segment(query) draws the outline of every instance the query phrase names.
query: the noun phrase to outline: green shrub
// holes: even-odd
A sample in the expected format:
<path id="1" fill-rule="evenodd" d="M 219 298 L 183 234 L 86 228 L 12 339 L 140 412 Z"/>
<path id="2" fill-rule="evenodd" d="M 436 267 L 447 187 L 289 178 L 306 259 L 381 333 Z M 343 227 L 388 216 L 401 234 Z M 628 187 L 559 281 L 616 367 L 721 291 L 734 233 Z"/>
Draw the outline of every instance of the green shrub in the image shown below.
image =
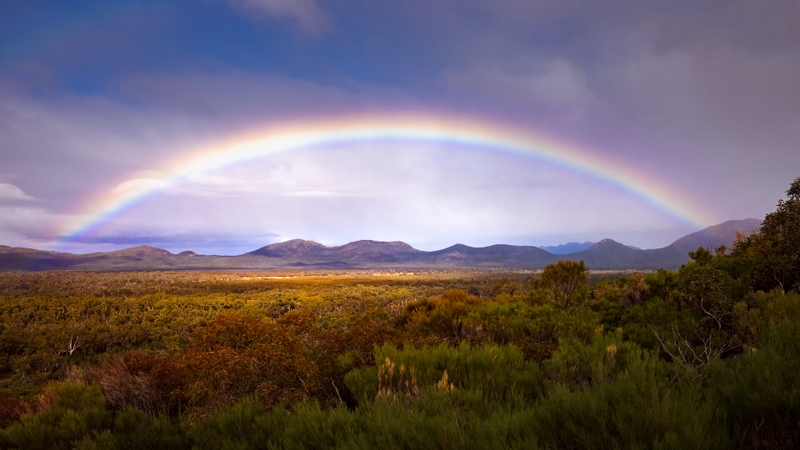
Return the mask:
<path id="1" fill-rule="evenodd" d="M 562 342 L 558 349 L 553 353 L 552 358 L 544 362 L 544 367 L 549 377 L 551 384 L 561 385 L 571 389 L 582 389 L 594 384 L 604 383 L 626 375 L 631 366 L 635 364 L 646 366 L 648 370 L 654 374 L 663 375 L 665 371 L 665 364 L 633 342 L 623 340 L 621 331 L 605 333 L 599 328 L 590 345 L 585 345 L 574 340 Z"/>
<path id="2" fill-rule="evenodd" d="M 682 308 L 675 303 L 655 299 L 649 301 L 642 305 L 638 305 L 625 310 L 620 325 L 623 330 L 624 339 L 634 342 L 646 349 L 658 352 L 662 351 L 661 346 L 656 337 L 656 333 L 662 336 L 669 335 L 674 330 L 683 335 L 691 335 L 697 328 L 697 320 L 691 310 Z"/>
<path id="3" fill-rule="evenodd" d="M 183 436 L 178 426 L 165 416 L 153 417 L 138 409 L 128 407 L 117 415 L 114 422 L 113 435 L 117 448 L 134 450 L 143 449 L 179 449 L 188 448 L 189 441 Z"/>
<path id="4" fill-rule="evenodd" d="M 763 339 L 760 346 L 714 366 L 711 371 L 710 390 L 728 413 L 730 432 L 750 445 L 756 446 L 756 440 L 775 448 L 782 448 L 788 442 L 800 445 L 800 431 L 797 426 L 800 421 L 800 340 L 800 322 L 785 321 L 763 329 Z"/>
<path id="5" fill-rule="evenodd" d="M 483 404 L 502 405 L 511 408 L 521 408 L 526 401 L 532 401 L 540 393 L 543 376 L 535 362 L 525 361 L 520 350 L 514 346 L 471 346 L 463 342 L 458 348 L 444 346 L 416 348 L 407 345 L 402 351 L 389 344 L 375 349 L 376 366 L 352 371 L 345 376 L 345 383 L 359 401 L 369 401 L 378 397 L 401 396 L 409 398 L 420 397 L 424 391 L 464 391 L 476 393 L 477 397 L 463 393 L 459 394 L 463 400 L 479 398 Z"/>
<path id="6" fill-rule="evenodd" d="M 0 448 L 38 449 L 69 449 L 76 443 L 85 437 L 109 428 L 110 417 L 105 408 L 105 400 L 101 393 L 99 386 L 68 382 L 50 386 L 44 397 L 51 399 L 52 404 L 47 408 L 35 414 L 23 415 L 20 422 L 0 432 Z"/>
<path id="7" fill-rule="evenodd" d="M 572 391 L 562 386 L 550 391 L 547 397 L 538 403 L 528 417 L 525 423 L 537 437 L 541 447 L 565 449 L 627 449 L 631 448 L 712 449 L 722 449 L 731 448 L 722 419 L 711 402 L 704 400 L 698 391 L 689 389 L 677 390 L 659 382 L 652 375 L 644 362 L 637 362 L 629 367 L 629 373 L 614 380 L 592 386 L 582 391 Z"/>

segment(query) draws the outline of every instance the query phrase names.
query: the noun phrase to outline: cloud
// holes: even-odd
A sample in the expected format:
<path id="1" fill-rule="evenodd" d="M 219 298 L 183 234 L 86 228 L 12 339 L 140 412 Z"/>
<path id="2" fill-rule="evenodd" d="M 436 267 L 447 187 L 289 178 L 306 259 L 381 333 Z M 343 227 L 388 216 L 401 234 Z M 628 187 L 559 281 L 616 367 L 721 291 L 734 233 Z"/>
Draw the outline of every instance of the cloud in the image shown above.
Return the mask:
<path id="1" fill-rule="evenodd" d="M 40 248 L 49 248 L 58 237 L 53 229 L 53 225 L 64 218 L 39 207 L 7 206 L 0 205 L 0 244 L 14 246 L 20 246 Z"/>
<path id="2" fill-rule="evenodd" d="M 781 1 L 769 7 L 748 1 L 674 2 L 639 2 L 623 0 L 602 3 L 584 1 L 495 3 L 463 2 L 463 8 L 450 0 L 432 0 L 411 16 L 426 24 L 425 14 L 438 8 L 448 12 L 447 38 L 433 45 L 443 57 L 438 82 L 429 94 L 479 116 L 491 115 L 563 137 L 580 146 L 608 155 L 644 176 L 663 180 L 677 191 L 714 211 L 718 219 L 763 217 L 795 176 L 799 160 L 800 86 L 793 78 L 800 70 L 800 26 L 800 6 Z M 482 13 L 486 20 L 475 20 Z"/>
<path id="3" fill-rule="evenodd" d="M 137 73 L 122 77 L 114 82 L 117 92 L 127 101 L 140 103 L 170 118 L 192 119 L 204 122 L 198 129 L 225 129 L 261 126 L 271 121 L 284 121 L 358 112 L 375 112 L 424 108 L 426 104 L 412 93 L 392 86 L 378 85 L 351 80 L 344 84 L 331 81 L 317 82 L 301 78 L 294 78 L 271 72 L 252 72 L 228 67 L 215 73 L 193 72 L 179 75 L 160 73 Z"/>
<path id="4" fill-rule="evenodd" d="M 17 84 L 0 78 L 0 139 L 3 143 L 3 155 L 0 167 L 0 180 L 37 194 L 42 206 L 57 211 L 74 211 L 75 206 L 114 188 L 125 189 L 133 185 L 119 186 L 123 181 L 139 178 L 161 179 L 161 175 L 147 176 L 148 171 L 161 171 L 168 167 L 177 165 L 211 143 L 224 141 L 239 134 L 249 133 L 266 124 L 339 114 L 348 111 L 380 111 L 382 98 L 394 104 L 409 104 L 409 98 L 389 89 L 383 93 L 373 87 L 349 90 L 267 73 L 254 73 L 238 70 L 230 70 L 215 74 L 192 73 L 180 75 L 144 74 L 125 76 L 114 82 L 115 96 L 79 95 L 50 91 L 46 96 L 27 92 Z M 21 199 L 20 193 L 4 186 L 2 196 Z M 25 184 L 13 181 L 19 178 L 25 179 Z"/>
<path id="5" fill-rule="evenodd" d="M 294 21 L 301 30 L 310 34 L 318 34 L 326 30 L 330 24 L 330 16 L 316 4 L 315 0 L 228 0 L 229 5 L 244 15 L 258 19 L 267 18 L 288 18 Z"/>
<path id="6" fill-rule="evenodd" d="M 174 185 L 165 184 L 163 177 L 208 146 L 257 129 L 274 121 L 285 122 L 294 118 L 327 116 L 347 111 L 378 110 L 382 98 L 401 98 L 400 103 L 409 101 L 392 89 L 382 95 L 373 85 L 361 92 L 268 74 L 232 70 L 219 74 L 192 73 L 183 75 L 145 74 L 124 77 L 116 82 L 117 100 L 106 97 L 53 92 L 42 95 L 28 93 L 17 84 L 0 78 L 0 138 L 3 142 L 3 163 L 0 167 L 0 199 L 7 202 L 34 201 L 26 191 L 37 192 L 36 220 L 28 220 L 34 211 L 0 209 L 0 232 L 18 244 L 43 248 L 63 248 L 56 242 L 64 224 L 78 222 L 79 216 L 94 213 L 84 205 L 97 203 L 109 195 L 120 198 L 154 190 L 158 195 L 175 199 L 198 198 L 197 202 L 185 210 L 187 218 L 209 207 L 202 204 L 203 199 L 216 198 L 247 204 L 243 210 L 236 206 L 229 210 L 220 204 L 218 211 L 231 211 L 230 222 L 222 217 L 208 219 L 208 227 L 191 228 L 198 238 L 214 231 L 214 225 L 222 221 L 232 234 L 262 236 L 267 224 L 244 228 L 236 217 L 248 217 L 250 205 L 245 199 L 252 195 L 324 195 L 339 192 L 306 176 L 294 181 L 294 174 L 282 172 L 280 166 L 270 166 L 269 185 L 257 173 L 245 178 L 229 177 L 211 173 Z M 162 220 L 161 228 L 147 232 L 154 236 L 174 226 Z M 170 218 L 175 208 L 167 208 L 163 215 Z M 132 236 L 133 228 L 128 228 L 125 235 Z M 23 179 L 25 184 L 10 180 Z"/>
<path id="7" fill-rule="evenodd" d="M 568 60 L 558 58 L 547 61 L 531 61 L 527 64 L 514 61 L 510 67 L 508 62 L 501 61 L 489 62 L 483 61 L 478 65 L 463 70 L 447 69 L 442 73 L 441 84 L 447 89 L 464 95 L 481 98 L 488 102 L 501 103 L 508 107 L 516 104 L 554 113 L 566 118 L 578 119 L 583 117 L 587 111 L 595 102 L 595 96 L 588 85 L 586 77 L 581 68 Z"/>
<path id="8" fill-rule="evenodd" d="M 295 191 L 288 191 L 281 194 L 281 195 L 289 197 L 309 197 L 326 198 L 339 197 L 342 195 L 338 192 L 329 190 L 297 190 Z"/>
<path id="9" fill-rule="evenodd" d="M 112 189 L 112 194 L 121 197 L 125 197 L 140 194 L 138 193 L 148 192 L 165 188 L 170 184 L 167 182 L 159 179 L 143 178 L 138 178 L 136 179 L 126 180 Z"/>
<path id="10" fill-rule="evenodd" d="M 36 200 L 35 198 L 26 194 L 23 190 L 16 186 L 12 184 L 4 183 L 0 183 L 0 200 L 18 200 L 31 201 Z"/>
<path id="11" fill-rule="evenodd" d="M 161 124 L 151 123 L 149 138 L 141 130 L 147 126 L 139 114 L 119 108 L 99 107 L 91 102 L 70 102 L 66 105 L 42 104 L 35 101 L 28 102 L 17 98 L 0 106 L 0 138 L 4 143 L 2 164 L 0 176 L 7 179 L 22 178 L 26 190 L 36 192 L 38 205 L 53 213 L 76 213 L 76 206 L 113 189 L 123 179 L 140 169 L 162 166 L 166 149 L 176 146 L 176 140 L 186 128 L 162 116 Z M 0 186 L 0 198 L 27 199 L 28 195 L 8 186 Z M 128 121 L 128 130 L 114 129 Z M 183 142 L 191 142 L 191 136 L 183 135 Z M 3 105 L 11 110 L 4 118 Z"/>

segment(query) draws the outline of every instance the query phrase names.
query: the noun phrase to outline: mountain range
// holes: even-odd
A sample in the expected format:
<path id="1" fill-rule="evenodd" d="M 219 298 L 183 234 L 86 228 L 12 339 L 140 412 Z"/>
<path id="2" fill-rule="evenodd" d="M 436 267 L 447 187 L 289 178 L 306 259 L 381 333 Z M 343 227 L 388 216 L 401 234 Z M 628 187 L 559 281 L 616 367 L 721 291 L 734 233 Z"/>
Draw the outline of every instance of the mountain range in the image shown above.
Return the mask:
<path id="1" fill-rule="evenodd" d="M 579 251 L 561 254 L 533 246 L 517 246 L 501 244 L 478 248 L 459 244 L 436 251 L 420 251 L 403 242 L 356 241 L 341 246 L 329 247 L 313 241 L 298 239 L 268 245 L 243 255 L 229 256 L 199 255 L 191 251 L 174 254 L 166 250 L 145 245 L 112 252 L 75 254 L 4 246 L 0 246 L 0 270 L 40 271 L 45 270 L 198 270 L 319 268 L 324 269 L 360 269 L 395 268 L 399 269 L 450 268 L 538 269 L 559 260 L 583 260 L 590 269 L 599 270 L 637 269 L 641 270 L 674 269 L 689 261 L 688 253 L 700 247 L 712 249 L 724 245 L 730 248 L 738 232 L 749 232 L 760 227 L 761 221 L 757 219 L 745 219 L 725 222 L 682 237 L 666 247 L 644 250 L 624 245 L 610 239 L 604 239 Z M 560 245 L 555 251 L 566 249 Z"/>

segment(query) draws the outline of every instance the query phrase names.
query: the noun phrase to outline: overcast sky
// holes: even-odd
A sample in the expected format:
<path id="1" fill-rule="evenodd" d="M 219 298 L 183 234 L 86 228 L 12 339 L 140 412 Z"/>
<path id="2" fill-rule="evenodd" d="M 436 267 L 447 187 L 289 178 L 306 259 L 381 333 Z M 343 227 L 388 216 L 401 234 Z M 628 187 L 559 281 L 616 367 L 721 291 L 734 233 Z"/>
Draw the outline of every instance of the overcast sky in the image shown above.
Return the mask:
<path id="1" fill-rule="evenodd" d="M 732 219 L 764 218 L 800 173 L 800 4 L 795 0 L 756 1 L 521 0 L 220 0 L 60 1 L 11 0 L 0 2 L 0 244 L 86 253 L 149 244 L 177 252 L 190 249 L 200 253 L 239 254 L 272 243 L 299 237 L 337 246 L 357 239 L 401 240 L 428 251 L 458 243 L 481 246 L 497 243 L 544 245 L 609 238 L 644 248 L 661 247 L 698 228 Z M 650 180 L 704 211 L 702 223 L 687 222 L 604 180 L 535 158 L 450 144 L 423 142 L 364 142 L 323 146 L 263 158 L 210 171 L 202 177 L 164 188 L 67 243 L 70 227 L 98 214 L 98 205 L 139 180 L 160 180 L 176 164 L 209 147 L 274 126 L 339 117 L 422 115 L 471 119 L 547 136 Z"/>

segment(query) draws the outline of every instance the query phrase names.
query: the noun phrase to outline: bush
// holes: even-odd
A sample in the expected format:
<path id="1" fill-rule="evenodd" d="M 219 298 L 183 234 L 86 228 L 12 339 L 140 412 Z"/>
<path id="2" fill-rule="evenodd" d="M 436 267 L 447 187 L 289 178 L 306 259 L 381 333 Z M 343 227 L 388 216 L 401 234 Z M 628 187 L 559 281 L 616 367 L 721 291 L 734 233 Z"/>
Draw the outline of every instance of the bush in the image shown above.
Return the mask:
<path id="1" fill-rule="evenodd" d="M 800 429 L 796 426 L 800 420 L 800 347 L 800 323 L 793 321 L 785 321 L 763 329 L 763 339 L 760 346 L 724 362 L 720 362 L 712 368 L 710 387 L 713 394 L 728 413 L 731 436 L 739 436 L 742 445 L 763 446 L 771 448 L 796 448 L 800 443 Z"/>
<path id="2" fill-rule="evenodd" d="M 187 394 L 190 405 L 201 408 L 233 403 L 246 396 L 256 393 L 269 405 L 280 403 L 289 403 L 315 395 L 322 387 L 319 368 L 313 357 L 308 338 L 297 332 L 295 324 L 278 323 L 236 313 L 219 316 L 193 336 L 188 349 L 182 357 L 180 363 L 188 378 Z"/>
<path id="3" fill-rule="evenodd" d="M 470 407 L 479 408 L 484 412 L 501 405 L 506 408 L 520 408 L 537 397 L 541 391 L 543 376 L 536 363 L 525 361 L 520 350 L 514 346 L 499 347 L 487 345 L 475 347 L 462 343 L 457 349 L 445 346 L 415 348 L 407 345 L 402 351 L 388 344 L 375 350 L 376 366 L 353 371 L 345 375 L 345 383 L 357 399 L 363 403 L 382 397 L 402 397 L 413 399 L 428 391 L 458 392 L 457 397 L 465 402 L 479 402 Z"/>
<path id="4" fill-rule="evenodd" d="M 651 354 L 634 343 L 623 341 L 621 332 L 604 333 L 600 327 L 590 345 L 585 345 L 574 340 L 562 342 L 557 350 L 553 353 L 552 358 L 544 362 L 544 368 L 548 375 L 550 383 L 563 386 L 569 389 L 583 389 L 591 385 L 601 384 L 627 374 L 631 366 L 638 364 L 645 366 L 651 373 L 665 374 L 664 364 Z"/>
<path id="5" fill-rule="evenodd" d="M 174 359 L 150 355 L 137 351 L 97 366 L 89 373 L 89 379 L 98 383 L 101 387 L 109 407 L 114 411 L 120 411 L 128 407 L 133 407 L 146 412 L 153 416 L 163 414 L 177 416 L 181 411 L 181 393 L 185 377 Z"/>
<path id="6" fill-rule="evenodd" d="M 653 374 L 646 361 L 637 361 L 629 366 L 627 373 L 614 380 L 592 386 L 582 391 L 571 391 L 562 385 L 553 390 L 529 412 L 523 412 L 527 417 L 523 423 L 536 435 L 541 446 L 547 448 L 574 449 L 626 449 L 630 448 L 713 449 L 724 449 L 731 448 L 721 415 L 716 412 L 714 404 L 704 399 L 698 391 L 687 389 L 679 390 L 659 381 Z"/>
<path id="7" fill-rule="evenodd" d="M 0 432 L 0 447 L 8 449 L 18 448 L 23 449 L 69 449 L 79 441 L 95 432 L 101 432 L 110 426 L 110 417 L 105 408 L 105 400 L 98 385 L 89 385 L 68 382 L 50 386 L 45 394 L 45 401 L 50 403 L 49 407 L 37 413 L 20 417 L 22 421 Z"/>
<path id="8" fill-rule="evenodd" d="M 583 291 L 586 285 L 588 274 L 588 270 L 582 260 L 578 262 L 569 260 L 561 260 L 554 264 L 548 264 L 544 269 L 537 283 L 550 291 L 554 302 L 563 308 L 570 309 L 578 305 L 583 295 Z"/>
<path id="9" fill-rule="evenodd" d="M 480 299 L 472 296 L 461 290 L 452 289 L 445 292 L 439 297 L 423 299 L 407 304 L 404 315 L 400 319 L 409 337 L 419 343 L 437 343 L 441 342 L 453 344 L 458 344 L 469 332 L 463 327 L 463 319 L 474 307 L 480 303 Z"/>

